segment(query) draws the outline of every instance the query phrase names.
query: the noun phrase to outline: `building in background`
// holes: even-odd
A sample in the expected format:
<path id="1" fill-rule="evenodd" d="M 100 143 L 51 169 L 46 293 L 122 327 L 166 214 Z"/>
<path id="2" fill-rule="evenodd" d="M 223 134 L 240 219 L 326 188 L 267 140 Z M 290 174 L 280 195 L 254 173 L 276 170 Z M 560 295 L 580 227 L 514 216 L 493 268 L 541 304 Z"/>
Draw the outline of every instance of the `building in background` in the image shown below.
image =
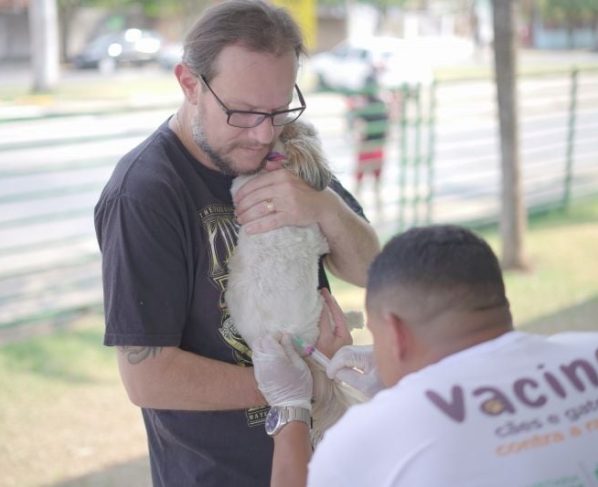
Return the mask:
<path id="1" fill-rule="evenodd" d="M 390 35 L 407 39 L 420 38 L 439 38 L 468 39 L 481 49 L 488 49 L 492 41 L 491 0 L 435 0 L 407 1 L 403 8 L 379 2 L 359 2 L 355 0 L 271 0 L 279 4 L 291 7 L 306 32 L 311 53 L 329 50 L 343 40 L 366 35 Z M 164 38 L 166 43 L 180 41 L 193 20 L 211 0 L 191 0 L 183 2 L 164 2 L 159 11 L 150 11 L 147 3 L 127 4 L 113 10 L 97 7 L 67 6 L 73 3 L 57 1 L 59 7 L 61 56 L 63 62 L 71 59 L 93 38 L 102 34 L 132 27 L 157 30 Z M 522 45 L 537 49 L 598 49 L 598 0 L 587 0 L 582 9 L 572 10 L 579 3 L 562 0 L 522 0 L 518 2 L 520 35 Z M 27 12 L 30 0 L 0 0 L 0 61 L 28 61 L 30 57 L 29 25 Z"/>
<path id="2" fill-rule="evenodd" d="M 0 61 L 4 61 L 25 60 L 29 58 L 29 29 L 27 12 L 28 0 L 0 0 Z"/>

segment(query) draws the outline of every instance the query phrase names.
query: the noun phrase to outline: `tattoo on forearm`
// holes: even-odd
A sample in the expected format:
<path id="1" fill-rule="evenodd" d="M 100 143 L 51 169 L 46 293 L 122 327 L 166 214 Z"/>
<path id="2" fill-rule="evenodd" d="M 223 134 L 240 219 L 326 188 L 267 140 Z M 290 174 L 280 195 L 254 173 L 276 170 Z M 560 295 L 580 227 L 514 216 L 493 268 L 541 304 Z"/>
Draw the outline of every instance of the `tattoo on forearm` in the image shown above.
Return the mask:
<path id="1" fill-rule="evenodd" d="M 163 347 L 153 347 L 131 346 L 122 346 L 117 348 L 126 356 L 129 363 L 134 365 L 140 363 L 147 358 L 151 357 L 155 357 L 161 352 Z"/>

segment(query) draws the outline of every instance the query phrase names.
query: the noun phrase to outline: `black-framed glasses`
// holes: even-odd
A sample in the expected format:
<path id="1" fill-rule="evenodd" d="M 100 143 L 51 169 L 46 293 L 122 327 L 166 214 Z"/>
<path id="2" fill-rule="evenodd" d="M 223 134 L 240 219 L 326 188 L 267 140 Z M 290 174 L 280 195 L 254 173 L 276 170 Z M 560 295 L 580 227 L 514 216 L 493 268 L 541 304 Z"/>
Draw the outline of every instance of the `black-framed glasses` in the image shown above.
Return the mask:
<path id="1" fill-rule="evenodd" d="M 250 111 L 240 110 L 233 110 L 229 109 L 213 90 L 203 75 L 199 77 L 211 93 L 227 116 L 227 123 L 232 126 L 238 128 L 252 128 L 259 125 L 268 118 L 270 118 L 273 126 L 281 126 L 289 124 L 293 122 L 299 118 L 306 108 L 306 104 L 303 96 L 298 86 L 295 83 L 295 89 L 297 93 L 301 106 L 296 108 L 271 112 Z"/>

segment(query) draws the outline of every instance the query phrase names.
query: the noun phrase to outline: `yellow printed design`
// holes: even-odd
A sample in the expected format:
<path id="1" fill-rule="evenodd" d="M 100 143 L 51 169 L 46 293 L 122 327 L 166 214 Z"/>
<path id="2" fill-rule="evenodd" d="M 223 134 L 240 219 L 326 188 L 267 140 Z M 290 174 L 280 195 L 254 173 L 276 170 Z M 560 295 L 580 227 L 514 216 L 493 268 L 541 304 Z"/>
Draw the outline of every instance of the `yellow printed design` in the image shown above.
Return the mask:
<path id="1" fill-rule="evenodd" d="M 235 221 L 232 207 L 225 205 L 220 204 L 208 206 L 199 211 L 199 215 L 202 227 L 208 237 L 208 247 L 209 263 L 208 275 L 213 284 L 220 291 L 218 305 L 220 310 L 221 322 L 218 331 L 225 343 L 231 348 L 235 362 L 239 365 L 244 366 L 251 365 L 251 350 L 236 329 L 227 308 L 224 297 L 228 280 L 228 267 L 227 263 L 234 250 L 238 238 L 239 226 Z M 248 409 L 246 413 L 248 426 L 263 425 L 268 408 L 263 407 Z"/>
<path id="2" fill-rule="evenodd" d="M 235 248 L 238 236 L 239 227 L 235 221 L 232 206 L 219 204 L 209 206 L 199 211 L 202 226 L 208 238 L 208 248 L 209 262 L 208 277 L 219 291 L 218 307 L 221 313 L 221 320 L 219 332 L 226 343 L 232 348 L 236 363 L 240 365 L 246 365 L 251 364 L 249 348 L 234 326 L 227 308 L 224 297 L 228 280 L 228 268 L 227 263 Z"/>

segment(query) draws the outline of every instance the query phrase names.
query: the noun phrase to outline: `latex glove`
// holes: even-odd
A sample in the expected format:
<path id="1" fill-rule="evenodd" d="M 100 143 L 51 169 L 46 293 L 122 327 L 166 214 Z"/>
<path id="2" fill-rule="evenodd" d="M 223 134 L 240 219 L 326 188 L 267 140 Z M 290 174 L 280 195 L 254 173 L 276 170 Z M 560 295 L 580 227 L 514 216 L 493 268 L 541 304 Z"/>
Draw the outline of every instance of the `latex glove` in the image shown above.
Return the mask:
<path id="1" fill-rule="evenodd" d="M 284 335 L 279 342 L 274 336 L 269 335 L 259 338 L 253 345 L 253 357 L 254 373 L 259 389 L 270 406 L 299 406 L 311 410 L 311 402 L 313 387 L 313 379 L 307 364 L 293 346 L 290 335 Z"/>
<path id="2" fill-rule="evenodd" d="M 384 387 L 377 373 L 372 346 L 351 346 L 345 346 L 338 350 L 329 363 L 326 370 L 327 376 L 331 379 L 337 379 L 348 383 L 368 397 L 372 397 Z"/>

